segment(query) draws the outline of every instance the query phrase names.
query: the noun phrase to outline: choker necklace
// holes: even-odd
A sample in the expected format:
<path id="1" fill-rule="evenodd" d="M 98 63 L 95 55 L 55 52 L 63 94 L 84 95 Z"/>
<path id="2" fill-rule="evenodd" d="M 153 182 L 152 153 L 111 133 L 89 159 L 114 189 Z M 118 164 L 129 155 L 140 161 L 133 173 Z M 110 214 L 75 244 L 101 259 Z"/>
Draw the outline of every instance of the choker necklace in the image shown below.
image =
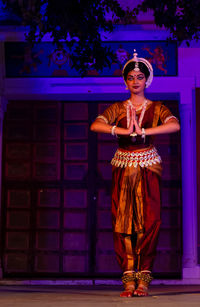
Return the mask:
<path id="1" fill-rule="evenodd" d="M 135 107 L 130 100 L 128 100 L 128 104 L 133 106 L 136 110 L 137 111 L 141 110 L 146 103 L 147 105 L 147 100 L 145 99 L 143 103 L 139 104 L 139 105 L 138 109 L 136 105 Z"/>

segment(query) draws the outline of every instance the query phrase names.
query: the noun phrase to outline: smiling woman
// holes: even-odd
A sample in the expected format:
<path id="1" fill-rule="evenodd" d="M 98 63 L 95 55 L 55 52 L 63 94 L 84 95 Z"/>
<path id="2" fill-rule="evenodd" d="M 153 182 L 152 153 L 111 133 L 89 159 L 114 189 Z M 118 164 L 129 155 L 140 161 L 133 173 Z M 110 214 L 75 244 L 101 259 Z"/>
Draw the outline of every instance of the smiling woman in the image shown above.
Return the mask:
<path id="1" fill-rule="evenodd" d="M 146 83 L 146 79 L 144 73 L 137 72 L 133 72 L 133 70 L 128 73 L 126 81 L 127 84 L 127 88 L 132 92 L 136 94 L 136 93 L 144 90 Z"/>
<path id="2" fill-rule="evenodd" d="M 172 115 L 169 109 L 160 102 L 154 102 L 146 99 L 144 92 L 145 88 L 149 86 L 153 79 L 153 70 L 151 65 L 146 59 L 137 57 L 136 51 L 133 58 L 125 64 L 123 71 L 123 77 L 128 90 L 130 91 L 130 98 L 125 101 L 115 103 L 108 108 L 100 115 L 96 119 L 91 126 L 91 130 L 96 132 L 109 133 L 118 137 L 118 142 L 119 146 L 111 162 L 112 166 L 112 221 L 114 240 L 114 245 L 117 259 L 123 273 L 122 279 L 125 290 L 121 293 L 120 297 L 144 296 L 148 296 L 148 287 L 152 277 L 151 273 L 156 253 L 156 249 L 161 221 L 160 216 L 160 178 L 162 170 L 161 159 L 156 149 L 153 144 L 153 135 L 177 132 L 180 128 L 177 118 Z"/>

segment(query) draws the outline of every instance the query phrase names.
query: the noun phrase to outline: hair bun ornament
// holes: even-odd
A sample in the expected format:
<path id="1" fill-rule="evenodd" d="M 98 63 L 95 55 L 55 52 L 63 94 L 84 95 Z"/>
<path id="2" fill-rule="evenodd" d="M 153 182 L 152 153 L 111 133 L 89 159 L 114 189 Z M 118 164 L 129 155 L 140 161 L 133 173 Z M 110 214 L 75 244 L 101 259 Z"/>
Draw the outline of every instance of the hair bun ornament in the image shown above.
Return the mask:
<path id="1" fill-rule="evenodd" d="M 134 71 L 138 72 L 139 71 L 140 71 L 138 60 L 137 55 L 139 54 L 136 53 L 136 49 L 134 49 L 133 57 L 134 63 L 135 61 L 135 66 Z"/>
<path id="2" fill-rule="evenodd" d="M 122 71 L 123 79 L 124 77 L 124 71 L 127 65 L 132 62 L 135 62 L 135 66 L 134 71 L 140 71 L 139 64 L 139 63 L 143 63 L 147 68 L 149 72 L 149 76 L 146 82 L 146 88 L 148 88 L 152 82 L 153 78 L 153 68 L 150 62 L 144 58 L 139 58 L 137 57 L 138 55 L 136 51 L 136 49 L 134 49 L 133 58 L 127 61 L 124 66 Z M 124 81 L 127 86 L 125 79 L 124 80 Z"/>

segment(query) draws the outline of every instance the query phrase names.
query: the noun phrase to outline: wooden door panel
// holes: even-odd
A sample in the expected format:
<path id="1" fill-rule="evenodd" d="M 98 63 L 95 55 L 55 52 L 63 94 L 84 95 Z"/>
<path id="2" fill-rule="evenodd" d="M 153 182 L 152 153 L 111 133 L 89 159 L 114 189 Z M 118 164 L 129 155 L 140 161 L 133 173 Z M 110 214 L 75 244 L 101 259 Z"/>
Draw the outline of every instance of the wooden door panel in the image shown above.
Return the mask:
<path id="1" fill-rule="evenodd" d="M 46 188 L 42 189 L 42 188 L 37 191 L 37 200 L 38 198 L 37 206 L 42 207 L 59 207 L 60 205 L 60 190 L 58 189 L 51 188 Z"/>
<path id="2" fill-rule="evenodd" d="M 18 231 L 19 232 L 13 231 L 8 231 L 6 237 L 6 248 L 10 249 L 11 250 L 15 249 L 18 250 L 27 250 L 29 247 L 29 234 L 28 232 L 24 232 Z"/>
<path id="3" fill-rule="evenodd" d="M 78 121 L 78 123 L 81 121 L 88 121 L 88 103 L 80 102 L 69 102 L 64 105 L 64 121 L 69 121 L 71 122 Z"/>
<path id="4" fill-rule="evenodd" d="M 64 139 L 67 140 L 75 140 L 79 139 L 80 140 L 84 140 L 88 138 L 88 124 L 73 123 L 71 124 L 69 123 L 64 125 Z"/>
<path id="5" fill-rule="evenodd" d="M 101 113 L 111 103 L 79 102 L 17 102 L 13 101 L 9 103 L 5 121 L 4 135 L 3 206 L 3 259 L 5 276 L 44 276 L 48 275 L 53 276 L 120 276 L 120 270 L 114 253 L 111 220 L 111 187 L 112 167 L 110 162 L 117 147 L 117 138 L 109 134 L 95 134 L 89 131 L 90 119 Z M 181 274 L 181 204 L 180 135 L 163 135 L 156 138 L 156 145 L 163 159 L 162 204 L 162 224 L 158 246 L 158 252 L 154 270 L 156 274 Z M 168 103 L 177 112 L 177 102 Z"/>
<path id="6" fill-rule="evenodd" d="M 54 210 L 47 208 L 45 210 L 41 210 L 37 209 L 37 215 L 36 226 L 39 228 L 55 229 L 59 229 L 60 225 L 60 210 Z"/>
<path id="7" fill-rule="evenodd" d="M 59 255 L 53 255 L 39 254 L 35 256 L 35 272 L 42 273 L 59 273 L 59 266 L 60 260 Z"/>
<path id="8" fill-rule="evenodd" d="M 67 189 L 69 190 L 64 190 L 64 207 L 69 208 L 87 208 L 87 190 L 82 189 L 76 190 L 78 189 Z"/>
<path id="9" fill-rule="evenodd" d="M 28 208 L 30 207 L 31 199 L 31 191 L 26 189 L 7 189 L 7 206 L 13 208 Z"/>
<path id="10" fill-rule="evenodd" d="M 8 274 L 11 273 L 12 275 L 13 271 L 15 274 L 22 273 L 20 274 L 26 273 L 30 271 L 29 266 L 29 262 L 28 260 L 29 258 L 27 254 L 26 253 L 25 255 L 23 250 L 20 254 L 19 250 L 18 252 L 14 252 L 6 253 L 4 255 L 4 268 L 6 269 L 6 273 Z"/>
<path id="11" fill-rule="evenodd" d="M 36 234 L 36 249 L 40 250 L 53 251 L 58 251 L 60 246 L 60 232 L 58 231 L 49 231 L 44 230 L 46 231 L 37 231 Z"/>
<path id="12" fill-rule="evenodd" d="M 64 179 L 67 180 L 83 180 L 85 179 L 88 173 L 88 164 L 86 163 L 73 163 L 67 162 L 69 163 L 64 163 Z"/>

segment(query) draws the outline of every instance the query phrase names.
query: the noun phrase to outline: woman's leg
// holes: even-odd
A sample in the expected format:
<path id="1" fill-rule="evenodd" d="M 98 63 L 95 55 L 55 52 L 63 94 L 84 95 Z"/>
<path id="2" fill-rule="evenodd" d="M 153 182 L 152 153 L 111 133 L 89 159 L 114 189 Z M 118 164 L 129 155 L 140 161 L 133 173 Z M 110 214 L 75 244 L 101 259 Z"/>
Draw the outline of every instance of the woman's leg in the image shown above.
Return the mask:
<path id="1" fill-rule="evenodd" d="M 133 246 L 136 245 L 136 239 L 135 237 L 130 235 L 126 235 L 119 233 L 114 232 L 114 246 L 116 254 L 117 260 L 123 272 L 122 280 L 124 287 L 125 290 L 121 293 L 120 297 L 132 297 L 136 287 L 136 274 L 135 270 L 136 262 L 136 255 Z"/>
<path id="2" fill-rule="evenodd" d="M 160 198 L 160 177 L 155 173 L 147 169 L 144 169 L 142 175 L 142 192 L 143 196 L 144 216 L 144 233 L 138 238 L 137 247 L 136 247 L 138 258 L 138 262 L 137 266 L 138 272 L 137 276 L 138 286 L 134 294 L 138 296 L 148 296 L 148 287 L 152 279 L 151 273 L 153 266 L 154 261 L 156 254 L 156 250 L 161 222 L 160 217 L 160 205 L 161 207 Z"/>
<path id="3" fill-rule="evenodd" d="M 154 172 L 145 168 L 139 168 L 137 171 L 137 176 L 133 186 L 132 180 L 126 181 L 129 185 L 124 196 L 123 201 L 126 199 L 126 205 L 133 206 L 133 226 L 132 233 L 139 231 L 137 240 L 135 240 L 135 236 L 131 235 L 126 235 L 119 232 L 114 232 L 114 242 L 117 259 L 123 272 L 132 271 L 134 272 L 132 277 L 129 276 L 129 282 L 131 277 L 135 287 L 135 275 L 136 261 L 138 270 L 137 279 L 139 287 L 145 287 L 144 295 L 148 295 L 148 285 L 151 278 L 150 273 L 152 269 L 154 260 L 156 253 L 156 249 L 161 221 L 160 220 L 160 177 Z M 125 169 L 117 168 L 113 168 L 112 204 L 112 213 L 113 229 L 115 229 L 117 215 L 119 204 L 121 189 L 124 183 L 124 178 L 132 178 L 135 170 L 128 170 L 127 173 Z M 139 292 L 134 294 L 139 295 Z M 136 195 L 133 198 L 132 195 Z"/>

